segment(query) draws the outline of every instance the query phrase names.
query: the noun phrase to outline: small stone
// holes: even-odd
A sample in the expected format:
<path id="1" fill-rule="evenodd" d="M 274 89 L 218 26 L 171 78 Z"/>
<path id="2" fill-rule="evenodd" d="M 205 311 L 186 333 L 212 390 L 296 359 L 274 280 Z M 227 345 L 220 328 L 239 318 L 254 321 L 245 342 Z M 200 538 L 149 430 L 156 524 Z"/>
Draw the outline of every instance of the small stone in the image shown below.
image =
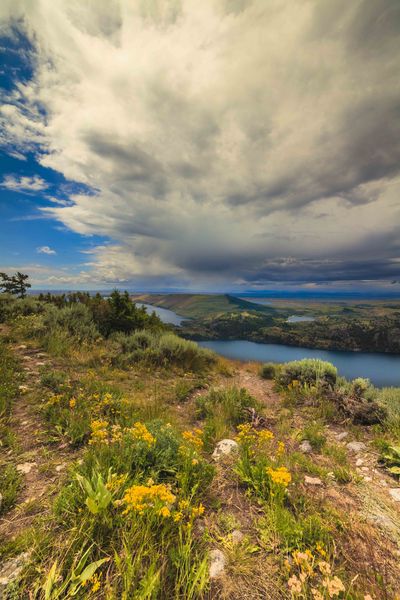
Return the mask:
<path id="1" fill-rule="evenodd" d="M 18 346 L 17 347 L 16 349 L 24 350 L 27 349 L 27 345 L 23 344 L 22 344 Z"/>
<path id="2" fill-rule="evenodd" d="M 366 445 L 362 442 L 361 442 L 353 441 L 355 442 L 350 442 L 346 444 L 347 449 L 353 452 L 360 452 L 366 449 Z"/>
<path id="3" fill-rule="evenodd" d="M 364 462 L 363 459 L 359 458 L 358 458 L 356 462 L 356 466 L 358 467 L 362 466 Z"/>
<path id="4" fill-rule="evenodd" d="M 365 472 L 368 472 L 369 470 L 369 468 L 365 466 L 361 467 L 361 470 Z"/>
<path id="5" fill-rule="evenodd" d="M 35 366 L 37 367 L 46 366 L 47 363 L 42 361 L 38 361 Z"/>
<path id="6" fill-rule="evenodd" d="M 390 487 L 389 492 L 391 496 L 396 502 L 400 502 L 400 488 L 391 488 Z"/>
<path id="7" fill-rule="evenodd" d="M 56 466 L 56 471 L 59 472 L 60 472 L 66 468 L 66 463 L 62 463 L 62 464 Z"/>
<path id="8" fill-rule="evenodd" d="M 226 558 L 222 551 L 218 549 L 213 549 L 210 553 L 210 558 L 209 575 L 210 579 L 214 579 L 220 576 L 225 570 Z"/>
<path id="9" fill-rule="evenodd" d="M 223 456 L 229 455 L 233 452 L 238 452 L 238 445 L 236 441 L 229 439 L 224 439 L 218 442 L 213 452 L 212 457 L 217 461 Z"/>
<path id="10" fill-rule="evenodd" d="M 363 478 L 365 482 L 371 482 L 372 480 L 372 478 L 368 476 L 364 476 Z"/>
<path id="11" fill-rule="evenodd" d="M 27 392 L 29 391 L 29 387 L 25 385 L 19 385 L 18 388 L 19 390 L 22 394 Z"/>
<path id="12" fill-rule="evenodd" d="M 15 557 L 5 561 L 0 568 L 0 598 L 3 598 L 3 593 L 10 584 L 18 578 L 21 572 L 27 563 L 30 557 L 30 552 L 25 552 Z"/>
<path id="13" fill-rule="evenodd" d="M 311 477 L 306 475 L 304 479 L 304 481 L 306 485 L 317 486 L 322 486 L 323 484 L 322 480 L 319 478 L 315 477 Z"/>
<path id="14" fill-rule="evenodd" d="M 232 531 L 231 538 L 232 536 L 232 542 L 235 544 L 239 543 L 243 540 L 244 536 L 244 535 L 241 531 L 236 529 L 237 530 Z"/>
<path id="15" fill-rule="evenodd" d="M 35 465 L 36 467 L 36 462 L 28 463 L 22 463 L 17 465 L 16 469 L 21 473 L 28 474 Z"/>
<path id="16" fill-rule="evenodd" d="M 336 438 L 338 441 L 342 441 L 344 439 L 348 436 L 348 432 L 343 432 L 336 434 Z"/>
<path id="17" fill-rule="evenodd" d="M 307 440 L 303 440 L 299 447 L 299 450 L 304 453 L 307 454 L 311 453 L 312 451 L 312 447 L 309 441 Z"/>

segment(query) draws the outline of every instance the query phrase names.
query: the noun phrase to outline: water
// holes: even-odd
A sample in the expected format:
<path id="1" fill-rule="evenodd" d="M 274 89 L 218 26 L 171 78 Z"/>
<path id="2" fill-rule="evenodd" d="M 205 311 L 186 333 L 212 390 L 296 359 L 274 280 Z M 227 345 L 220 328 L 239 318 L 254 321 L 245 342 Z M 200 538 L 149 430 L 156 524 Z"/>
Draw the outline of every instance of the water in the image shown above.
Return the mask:
<path id="1" fill-rule="evenodd" d="M 205 341 L 199 342 L 200 345 L 208 348 L 228 358 L 247 361 L 272 362 L 286 362 L 306 358 L 318 358 L 330 362 L 336 366 L 340 374 L 348 379 L 359 377 L 369 378 L 374 385 L 378 387 L 394 386 L 400 388 L 400 355 L 393 355 L 376 353 L 329 351 L 274 344 L 265 344 L 246 341 L 237 340 L 233 341 Z"/>
<path id="2" fill-rule="evenodd" d="M 175 326 L 180 326 L 183 321 L 188 320 L 187 318 L 181 316 L 170 310 L 163 308 L 144 303 L 136 302 L 135 304 L 140 307 L 144 305 L 150 315 L 153 311 L 160 318 L 163 323 L 177 325 Z"/>
<path id="3" fill-rule="evenodd" d="M 305 316 L 293 315 L 288 317 L 287 322 L 290 323 L 307 322 L 311 322 L 315 320 L 315 318 L 310 316 Z"/>

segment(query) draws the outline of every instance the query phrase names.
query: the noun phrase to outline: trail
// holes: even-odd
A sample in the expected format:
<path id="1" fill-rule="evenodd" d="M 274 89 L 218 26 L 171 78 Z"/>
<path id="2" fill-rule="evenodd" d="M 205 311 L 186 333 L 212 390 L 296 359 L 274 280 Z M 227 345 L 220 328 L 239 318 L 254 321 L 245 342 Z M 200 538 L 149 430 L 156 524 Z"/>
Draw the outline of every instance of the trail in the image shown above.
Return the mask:
<path id="1" fill-rule="evenodd" d="M 25 374 L 25 380 L 20 387 L 21 394 L 14 400 L 9 426 L 15 435 L 16 442 L 11 449 L 1 451 L 3 464 L 14 464 L 23 477 L 23 483 L 15 507 L 6 513 L 0 520 L 0 538 L 14 537 L 29 526 L 37 516 L 45 514 L 49 509 L 50 499 L 59 487 L 59 482 L 68 463 L 73 458 L 73 454 L 62 446 L 50 442 L 45 424 L 39 414 L 38 397 L 40 402 L 39 388 L 40 382 L 40 368 L 54 368 L 53 363 L 46 354 L 37 349 L 29 348 L 23 344 L 11 348 L 16 356 L 21 362 L 22 369 Z M 4 335 L 7 331 L 3 327 L 0 333 Z"/>

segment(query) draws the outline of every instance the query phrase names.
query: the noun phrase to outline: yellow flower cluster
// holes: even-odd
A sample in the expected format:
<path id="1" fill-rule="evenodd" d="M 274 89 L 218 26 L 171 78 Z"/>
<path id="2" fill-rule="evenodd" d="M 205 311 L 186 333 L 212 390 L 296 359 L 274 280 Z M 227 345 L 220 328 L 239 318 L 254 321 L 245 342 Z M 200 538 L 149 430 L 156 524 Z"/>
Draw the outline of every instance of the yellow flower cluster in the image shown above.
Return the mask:
<path id="1" fill-rule="evenodd" d="M 166 517 L 170 516 L 169 505 L 173 504 L 176 498 L 172 493 L 169 487 L 163 484 L 156 485 L 151 485 L 147 486 L 143 485 L 134 485 L 126 490 L 121 503 L 127 506 L 124 513 L 135 512 L 142 514 L 147 510 L 156 508 L 161 516 Z"/>
<path id="2" fill-rule="evenodd" d="M 238 431 L 237 440 L 240 442 L 249 443 L 256 443 L 259 445 L 261 445 L 271 441 L 275 437 L 272 431 L 266 429 L 258 431 L 249 423 L 245 423 L 238 426 Z"/>
<path id="3" fill-rule="evenodd" d="M 271 467 L 266 468 L 267 473 L 270 477 L 273 483 L 277 485 L 282 485 L 283 487 L 287 487 L 291 481 L 291 474 L 286 467 L 282 466 L 275 469 Z"/>
<path id="4" fill-rule="evenodd" d="M 149 446 L 154 445 L 156 441 L 155 437 L 152 435 L 144 424 L 136 421 L 132 427 L 126 430 L 132 437 L 134 439 L 138 441 L 143 441 Z"/>
<path id="5" fill-rule="evenodd" d="M 69 402 L 69 405 L 71 409 L 74 409 L 76 405 L 76 400 L 75 398 L 71 398 Z"/>
<path id="6" fill-rule="evenodd" d="M 201 429 L 195 429 L 192 431 L 185 431 L 182 433 L 182 437 L 183 437 L 185 441 L 192 445 L 197 449 L 200 450 L 202 449 L 204 444 L 202 439 L 201 438 L 201 437 L 203 433 Z"/>
<path id="7" fill-rule="evenodd" d="M 190 507 L 190 503 L 186 500 L 183 500 L 178 502 L 178 508 L 179 510 L 174 513 L 173 518 L 174 522 L 179 522 L 186 518 L 190 522 L 204 514 L 205 508 L 202 503 L 195 507 Z"/>
<path id="8" fill-rule="evenodd" d="M 111 478 L 107 481 L 106 486 L 106 487 L 110 492 L 114 492 L 118 490 L 123 486 L 126 481 L 128 476 L 127 474 L 121 475 L 112 474 Z"/>
<path id="9" fill-rule="evenodd" d="M 288 389 L 294 389 L 298 388 L 301 384 L 299 380 L 295 379 L 290 383 L 288 385 Z"/>
<path id="10" fill-rule="evenodd" d="M 92 429 L 91 437 L 88 444 L 104 443 L 108 444 L 108 434 L 107 430 L 108 426 L 108 421 L 96 420 L 91 422 L 91 431 Z"/>

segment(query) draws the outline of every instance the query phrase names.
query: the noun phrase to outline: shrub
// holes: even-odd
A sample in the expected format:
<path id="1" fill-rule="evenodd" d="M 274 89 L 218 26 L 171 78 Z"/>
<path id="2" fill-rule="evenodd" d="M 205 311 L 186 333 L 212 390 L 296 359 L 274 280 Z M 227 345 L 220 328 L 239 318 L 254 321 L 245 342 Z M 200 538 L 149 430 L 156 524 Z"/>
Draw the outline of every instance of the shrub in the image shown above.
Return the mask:
<path id="1" fill-rule="evenodd" d="M 303 433 L 303 438 L 309 441 L 311 446 L 315 451 L 319 452 L 326 443 L 326 436 L 323 431 L 323 424 L 314 421 L 305 426 Z"/>
<path id="2" fill-rule="evenodd" d="M 334 386 L 337 379 L 337 369 L 331 363 L 316 359 L 302 359 L 304 360 L 294 361 L 285 364 L 277 377 L 278 384 L 286 386 L 294 381 L 298 381 L 302 384 L 322 386 Z"/>
<path id="3" fill-rule="evenodd" d="M 185 340 L 172 333 L 152 332 L 142 330 L 129 335 L 115 334 L 112 339 L 116 347 L 116 353 L 113 359 L 114 364 L 125 366 L 140 362 L 157 367 L 177 366 L 186 371 L 200 372 L 208 368 L 216 362 L 216 355 L 208 349 L 202 348 L 192 341 Z"/>
<path id="4" fill-rule="evenodd" d="M 218 389 L 211 390 L 207 395 L 199 396 L 196 400 L 197 416 L 203 419 L 214 416 L 217 413 L 223 419 L 226 424 L 235 426 L 248 420 L 248 416 L 246 409 L 259 407 L 256 399 L 244 388 L 231 387 L 231 388 L 218 390 Z"/>
<path id="5" fill-rule="evenodd" d="M 379 390 L 377 399 L 378 403 L 386 409 L 387 415 L 384 426 L 396 440 L 400 440 L 400 388 L 383 388 Z"/>
<path id="6" fill-rule="evenodd" d="M 275 378 L 277 370 L 277 365 L 273 363 L 270 362 L 268 363 L 263 364 L 260 370 L 260 375 L 262 378 L 270 380 Z"/>
<path id="7" fill-rule="evenodd" d="M 47 305 L 44 314 L 43 321 L 48 337 L 60 332 L 69 336 L 79 343 L 86 342 L 92 342 L 99 338 L 100 334 L 93 321 L 91 313 L 88 307 L 82 304 L 75 304 L 59 309 L 52 305 Z"/>

